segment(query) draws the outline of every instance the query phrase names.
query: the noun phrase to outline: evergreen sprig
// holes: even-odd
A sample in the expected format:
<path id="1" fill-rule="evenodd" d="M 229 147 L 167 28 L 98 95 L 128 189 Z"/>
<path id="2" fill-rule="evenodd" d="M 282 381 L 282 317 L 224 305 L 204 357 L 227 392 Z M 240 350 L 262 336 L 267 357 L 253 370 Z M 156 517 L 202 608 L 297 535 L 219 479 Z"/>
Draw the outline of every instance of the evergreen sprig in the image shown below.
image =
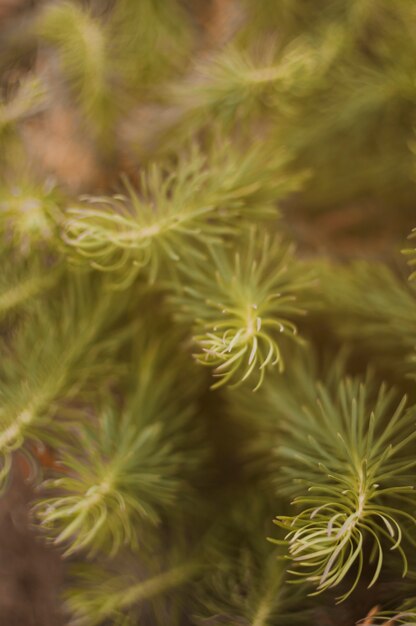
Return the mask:
<path id="1" fill-rule="evenodd" d="M 222 49 L 216 54 L 202 59 L 193 72 L 186 80 L 171 89 L 171 95 L 183 112 L 179 123 L 188 134 L 192 128 L 204 128 L 210 120 L 214 119 L 224 125 L 227 129 L 248 121 L 252 124 L 261 120 L 272 128 L 279 115 L 295 112 L 299 99 L 308 95 L 313 91 L 319 75 L 326 71 L 329 60 L 323 63 L 317 49 L 307 37 L 300 38 L 279 55 L 276 42 L 266 41 L 263 46 L 259 46 L 251 53 L 234 43 Z M 180 133 L 181 127 L 175 127 L 175 138 Z"/>
<path id="2" fill-rule="evenodd" d="M 203 127 L 212 116 L 227 125 L 233 125 L 240 121 L 262 113 L 276 90 L 276 83 L 283 82 L 282 69 L 274 65 L 272 49 L 264 53 L 265 59 L 263 64 L 257 63 L 248 55 L 233 45 L 219 52 L 214 58 L 203 59 L 191 75 L 182 84 L 176 85 L 171 89 L 173 97 L 183 109 L 183 115 L 180 122 L 189 134 L 190 127 Z M 176 136 L 179 130 L 175 129 Z"/>
<path id="3" fill-rule="evenodd" d="M 194 397 L 197 385 L 185 384 L 188 359 L 185 354 L 175 359 L 176 377 L 162 368 L 178 338 L 174 333 L 169 341 L 163 342 L 148 336 L 149 325 L 142 325 L 136 330 L 137 340 L 134 344 L 134 364 L 128 380 L 131 390 L 120 408 L 107 398 L 97 410 L 97 414 L 78 429 L 72 445 L 66 449 L 59 459 L 63 474 L 47 483 L 47 488 L 59 495 L 45 496 L 36 505 L 37 517 L 56 544 L 66 544 L 66 555 L 84 548 L 93 553 L 103 549 L 116 555 L 122 546 L 141 547 L 150 526 L 157 526 L 168 514 L 172 519 L 176 505 L 184 508 L 192 493 L 191 483 L 205 455 L 202 444 L 201 426 L 198 422 Z"/>
<path id="4" fill-rule="evenodd" d="M 106 360 L 110 355 L 115 356 L 123 333 L 117 333 L 105 338 L 102 334 L 105 328 L 110 329 L 122 310 L 122 302 L 117 303 L 95 286 L 89 276 L 69 276 L 65 287 L 58 289 L 55 306 L 44 300 L 34 301 L 30 314 L 23 325 L 18 327 L 12 341 L 3 341 L 4 357 L 1 364 L 0 381 L 1 408 L 0 413 L 0 455 L 2 463 L 2 477 L 6 477 L 10 467 L 13 451 L 22 447 L 26 440 L 48 441 L 52 434 L 49 430 L 57 413 L 63 418 L 65 414 L 70 416 L 73 409 L 68 402 L 75 397 L 80 400 L 82 387 L 87 380 L 105 375 L 110 379 L 115 372 L 114 363 L 111 368 Z"/>
<path id="5" fill-rule="evenodd" d="M 273 198 L 286 195 L 299 185 L 299 177 L 282 176 L 281 180 L 275 180 L 262 158 L 255 150 L 242 158 L 225 145 L 213 150 L 209 159 L 195 148 L 185 157 L 180 160 L 173 171 L 155 164 L 141 179 L 141 192 L 139 196 L 128 183 L 129 197 L 118 195 L 112 199 L 90 198 L 97 208 L 85 206 L 68 209 L 64 235 L 65 241 L 96 269 L 113 273 L 117 288 L 127 288 L 144 267 L 151 282 L 160 276 L 161 268 L 169 271 L 183 258 L 188 262 L 202 257 L 203 250 L 210 244 L 220 243 L 224 237 L 236 232 L 238 218 L 259 220 L 276 216 Z M 283 169 L 286 158 L 278 154 L 277 158 Z"/>
<path id="6" fill-rule="evenodd" d="M 358 380 L 346 379 L 339 384 L 337 392 L 332 394 L 322 385 L 318 386 L 316 404 L 299 409 L 299 421 L 291 420 L 286 424 L 287 438 L 280 448 L 279 454 L 286 463 L 286 472 L 296 480 L 294 505 L 301 511 L 293 516 L 278 516 L 276 523 L 288 532 L 284 540 L 294 567 L 291 572 L 295 577 L 313 582 L 317 587 L 317 593 L 339 585 L 356 570 L 349 588 L 339 599 L 344 600 L 353 592 L 361 577 L 366 556 L 375 565 L 369 587 L 376 583 L 382 568 L 385 549 L 397 550 L 403 563 L 403 576 L 407 571 L 407 558 L 403 548 L 404 522 L 416 523 L 411 513 L 414 502 L 414 465 L 413 452 L 415 409 L 405 409 L 406 398 L 394 407 L 394 394 L 382 387 L 374 399 L 366 385 Z M 299 430 L 301 422 L 308 433 Z M 410 537 L 406 528 L 405 539 Z"/>
<path id="7" fill-rule="evenodd" d="M 284 336 L 298 341 L 297 328 L 293 320 L 305 313 L 301 305 L 303 293 L 308 291 L 312 283 L 312 276 L 294 256 L 294 250 L 277 237 L 273 238 L 252 228 L 240 241 L 238 251 L 213 246 L 210 251 L 210 263 L 205 261 L 188 269 L 184 267 L 184 286 L 173 299 L 174 304 L 183 311 L 177 315 L 194 321 L 194 340 L 200 351 L 196 355 L 198 362 L 214 368 L 213 375 L 219 380 L 211 387 L 216 388 L 229 383 L 237 384 L 251 378 L 255 379 L 255 390 L 261 386 L 268 366 L 277 366 L 280 372 L 284 366 L 279 340 Z"/>

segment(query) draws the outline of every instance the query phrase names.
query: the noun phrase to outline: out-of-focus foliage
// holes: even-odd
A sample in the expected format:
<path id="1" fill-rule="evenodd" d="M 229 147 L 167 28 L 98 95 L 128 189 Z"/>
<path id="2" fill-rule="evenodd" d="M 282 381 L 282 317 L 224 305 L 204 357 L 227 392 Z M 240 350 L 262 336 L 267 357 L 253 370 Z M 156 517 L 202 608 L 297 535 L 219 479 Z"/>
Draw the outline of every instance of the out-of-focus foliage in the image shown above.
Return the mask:
<path id="1" fill-rule="evenodd" d="M 90 120 L 92 125 L 97 125 L 102 128 L 104 124 L 108 125 L 112 110 L 116 103 L 112 97 L 109 69 L 111 58 L 109 51 L 109 41 L 99 20 L 76 4 L 71 2 L 50 3 L 40 20 L 39 27 L 41 40 L 56 47 L 59 59 L 62 65 L 62 70 L 70 83 L 73 92 L 79 100 L 86 115 Z"/>
<path id="2" fill-rule="evenodd" d="M 103 399 L 95 417 L 86 415 L 87 423 L 81 424 L 74 439 L 62 455 L 60 471 L 61 476 L 49 482 L 46 487 L 59 495 L 47 496 L 37 504 L 36 511 L 44 529 L 56 534 L 55 544 L 68 543 L 67 554 L 87 548 L 94 553 L 101 549 L 116 555 L 123 545 L 135 548 L 147 543 L 146 536 L 150 526 L 159 526 L 166 516 L 173 520 L 177 506 L 184 510 L 192 495 L 191 483 L 195 478 L 195 474 L 204 459 L 203 439 L 195 405 L 195 393 L 199 385 L 188 383 L 189 361 L 184 355 L 175 356 L 175 377 L 163 366 L 181 339 L 175 334 L 165 341 L 149 336 L 150 324 L 143 324 L 138 330 L 138 339 L 133 345 L 133 363 L 128 378 L 128 394 L 119 408 L 107 394 Z"/>
<path id="3" fill-rule="evenodd" d="M 206 571 L 203 583 L 198 582 L 196 586 L 194 614 L 191 622 L 198 626 L 208 623 L 213 625 L 228 624 L 232 626 L 247 624 L 258 626 L 283 622 L 289 624 L 306 623 L 307 619 L 312 619 L 311 603 L 305 602 L 299 592 L 285 583 L 286 576 L 285 567 L 280 548 L 273 550 L 263 537 L 271 531 L 270 522 L 270 504 L 266 494 L 261 504 L 253 491 L 249 490 L 242 496 L 236 492 L 233 496 L 234 503 L 229 509 L 221 525 L 214 531 L 207 559 L 211 566 Z"/>
<path id="4" fill-rule="evenodd" d="M 54 419 L 58 414 L 61 421 L 67 413 L 69 419 L 76 408 L 67 403 L 72 399 L 81 400 L 86 382 L 110 379 L 116 373 L 116 363 L 112 362 L 125 332 L 121 327 L 118 333 L 115 323 L 123 310 L 121 300 L 117 302 L 98 288 L 90 277 L 74 277 L 63 279 L 63 286 L 54 290 L 52 298 L 33 301 L 30 313 L 19 326 L 10 341 L 3 339 L 3 356 L 1 367 L 0 453 L 2 460 L 2 476 L 6 476 L 10 466 L 12 453 L 23 446 L 27 440 L 42 439 L 47 441 L 54 438 Z M 56 426 L 65 430 L 65 424 Z"/>
<path id="5" fill-rule="evenodd" d="M 392 269 L 380 263 L 358 261 L 346 266 L 334 266 L 328 263 L 321 264 L 317 270 L 322 288 L 324 304 L 329 316 L 329 322 L 335 333 L 344 339 L 370 349 L 380 359 L 384 360 L 387 367 L 400 367 L 402 372 L 414 373 L 416 340 L 415 291 L 402 277 L 396 275 Z"/>
<path id="6" fill-rule="evenodd" d="M 165 601 L 166 595 L 175 593 L 177 597 L 182 598 L 181 590 L 204 571 L 199 557 L 193 554 L 187 558 L 173 549 L 168 555 L 165 562 L 153 559 L 151 564 L 143 563 L 138 569 L 125 557 L 124 567 L 118 569 L 117 562 L 103 563 L 82 563 L 72 568 L 73 578 L 67 592 L 67 604 L 76 625 L 83 626 L 97 626 L 109 620 L 117 626 L 133 626 L 145 616 L 157 624 L 162 624 L 164 619 L 175 625 L 179 626 L 184 613 Z"/>

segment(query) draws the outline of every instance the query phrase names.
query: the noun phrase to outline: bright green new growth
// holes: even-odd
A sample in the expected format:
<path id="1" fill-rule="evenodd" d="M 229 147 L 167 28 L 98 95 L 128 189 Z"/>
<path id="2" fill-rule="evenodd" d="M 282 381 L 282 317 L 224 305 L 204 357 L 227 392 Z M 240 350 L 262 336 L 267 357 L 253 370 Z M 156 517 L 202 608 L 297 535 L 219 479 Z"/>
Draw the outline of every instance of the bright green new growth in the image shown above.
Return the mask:
<path id="1" fill-rule="evenodd" d="M 211 387 L 214 389 L 229 383 L 238 384 L 248 379 L 254 379 L 254 391 L 261 386 L 268 366 L 276 366 L 283 372 L 284 364 L 279 344 L 283 336 L 299 341 L 293 320 L 305 313 L 298 303 L 298 294 L 306 291 L 311 285 L 311 274 L 294 259 L 294 251 L 278 238 L 273 239 L 252 229 L 239 243 L 237 252 L 225 250 L 221 247 L 212 247 L 208 260 L 192 267 L 192 271 L 184 270 L 186 287 L 174 299 L 174 304 L 182 311 L 181 315 L 195 321 L 194 341 L 201 351 L 195 355 L 199 363 L 214 367 L 213 374 L 219 380 Z"/>
<path id="2" fill-rule="evenodd" d="M 379 578 L 386 549 L 397 550 L 403 563 L 403 576 L 407 571 L 407 560 L 402 545 L 405 520 L 416 521 L 411 513 L 415 500 L 412 472 L 415 462 L 411 444 L 416 436 L 414 410 L 405 410 L 405 398 L 395 409 L 392 393 L 382 388 L 376 398 L 372 399 L 366 387 L 358 381 L 346 379 L 332 396 L 323 386 L 318 387 L 316 404 L 299 409 L 299 424 L 290 422 L 284 426 L 290 430 L 287 441 L 278 453 L 286 461 L 288 472 L 300 480 L 294 491 L 296 495 L 293 503 L 300 512 L 292 516 L 279 516 L 275 522 L 287 531 L 285 539 L 293 566 L 290 571 L 296 577 L 303 577 L 316 585 L 318 593 L 337 586 L 354 571 L 353 579 L 347 591 L 338 599 L 343 600 L 352 593 L 360 579 L 365 561 L 369 559 L 375 569 L 368 586 L 372 586 Z M 297 429 L 303 420 L 307 425 L 307 437 Z M 300 478 L 306 472 L 307 478 Z"/>

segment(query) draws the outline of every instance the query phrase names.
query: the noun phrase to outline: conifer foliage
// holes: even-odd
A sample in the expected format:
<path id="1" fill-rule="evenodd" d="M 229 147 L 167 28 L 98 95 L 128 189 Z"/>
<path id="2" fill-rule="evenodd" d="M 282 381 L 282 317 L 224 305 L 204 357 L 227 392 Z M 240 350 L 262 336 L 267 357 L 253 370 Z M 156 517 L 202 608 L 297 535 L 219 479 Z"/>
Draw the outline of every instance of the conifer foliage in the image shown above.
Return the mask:
<path id="1" fill-rule="evenodd" d="M 66 571 L 61 601 L 63 623 L 81 626 L 243 626 L 416 624 L 416 391 L 416 217 L 416 90 L 414 76 L 416 8 L 409 0 L 209 0 L 205 2 L 186 0 L 21 0 L 0 10 L 0 311 L 0 496 L 13 488 L 13 476 L 28 465 L 32 491 L 31 521 L 38 538 L 60 554 Z M 38 449 L 46 449 L 52 461 L 45 463 Z"/>

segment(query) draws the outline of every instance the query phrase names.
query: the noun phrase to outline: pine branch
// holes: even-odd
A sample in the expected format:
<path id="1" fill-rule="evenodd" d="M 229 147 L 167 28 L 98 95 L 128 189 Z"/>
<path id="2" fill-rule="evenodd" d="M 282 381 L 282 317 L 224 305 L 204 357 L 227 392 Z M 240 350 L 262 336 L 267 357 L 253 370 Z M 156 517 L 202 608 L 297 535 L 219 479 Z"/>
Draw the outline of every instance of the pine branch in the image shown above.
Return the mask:
<path id="1" fill-rule="evenodd" d="M 212 58 L 202 60 L 193 73 L 182 83 L 171 88 L 171 99 L 185 109 L 181 122 L 188 134 L 192 128 L 204 127 L 215 119 L 220 119 L 226 124 L 232 126 L 240 121 L 247 121 L 266 113 L 274 94 L 285 79 L 285 68 L 274 63 L 273 50 L 268 51 L 264 64 L 256 63 L 248 55 L 237 48 L 230 46 Z M 175 127 L 175 138 L 179 131 Z"/>
<path id="2" fill-rule="evenodd" d="M 403 533 L 404 523 L 409 519 L 414 525 L 415 519 L 406 511 L 414 505 L 414 463 L 411 444 L 415 436 L 414 424 L 415 409 L 405 410 L 405 398 L 394 408 L 394 394 L 382 387 L 374 399 L 367 385 L 357 380 L 346 379 L 340 382 L 337 392 L 332 394 L 322 385 L 318 385 L 316 403 L 299 407 L 297 417 L 284 414 L 285 439 L 278 454 L 283 461 L 287 461 L 286 474 L 296 481 L 292 483 L 296 496 L 293 502 L 300 512 L 292 516 L 278 516 L 276 523 L 288 532 L 282 544 L 287 545 L 294 568 L 290 571 L 299 581 L 308 580 L 317 586 L 316 594 L 338 585 L 355 569 L 354 577 L 350 587 L 338 600 L 343 600 L 353 592 L 361 577 L 366 557 L 375 564 L 369 587 L 379 579 L 386 547 L 398 552 L 403 563 L 403 576 L 407 570 L 407 558 L 401 543 L 409 537 L 409 532 Z"/>
<path id="3" fill-rule="evenodd" d="M 0 377 L 2 405 L 0 415 L 0 453 L 3 466 L 2 477 L 6 476 L 10 465 L 12 452 L 22 446 L 26 440 L 39 439 L 46 442 L 50 436 L 53 419 L 59 409 L 61 419 L 65 414 L 65 402 L 79 393 L 87 380 L 104 373 L 109 377 L 108 363 L 104 357 L 114 356 L 119 346 L 120 332 L 104 340 L 101 334 L 106 329 L 110 329 L 123 307 L 123 302 L 113 300 L 87 277 L 72 276 L 63 281 L 64 287 L 57 292 L 55 301 L 51 303 L 42 300 L 33 304 L 30 315 L 16 334 L 2 361 Z M 114 370 L 114 362 L 110 369 Z"/>
<path id="4" fill-rule="evenodd" d="M 145 268 L 150 281 L 155 281 L 160 275 L 161 267 L 169 272 L 184 257 L 187 263 L 201 258 L 208 245 L 218 243 L 238 230 L 238 218 L 259 220 L 276 215 L 275 202 L 295 188 L 300 182 L 282 173 L 281 180 L 272 178 L 270 169 L 255 149 L 242 159 L 226 144 L 213 152 L 208 159 L 195 148 L 168 173 L 161 167 L 154 165 L 142 179 L 140 196 L 128 185 L 130 198 L 120 195 L 112 199 L 90 198 L 97 208 L 80 207 L 68 209 L 64 237 L 67 244 L 96 269 L 113 273 L 116 278 L 115 286 L 126 289 Z M 272 162 L 278 161 L 284 170 L 285 157 L 278 155 Z"/>
<path id="5" fill-rule="evenodd" d="M 214 368 L 214 377 L 218 378 L 213 389 L 229 383 L 238 383 L 250 378 L 256 379 L 255 390 L 261 386 L 268 366 L 276 366 L 283 372 L 284 363 L 279 343 L 282 336 L 299 341 L 293 319 L 306 313 L 297 302 L 312 285 L 312 277 L 294 257 L 293 250 L 278 239 L 274 239 L 253 229 L 239 243 L 238 251 L 226 250 L 222 247 L 211 248 L 210 262 L 183 268 L 184 279 L 178 293 L 171 299 L 179 311 L 177 316 L 194 324 L 194 341 L 200 350 L 196 355 L 198 362 Z"/>
<path id="6" fill-rule="evenodd" d="M 327 72 L 329 65 L 333 62 L 339 47 L 331 31 L 327 36 L 327 48 L 319 50 L 305 37 L 297 40 L 279 55 L 276 49 L 276 42 L 266 42 L 260 51 L 251 54 L 234 43 L 207 59 L 203 58 L 188 78 L 182 83 L 173 86 L 169 92 L 170 97 L 183 111 L 180 123 L 172 132 L 174 139 L 180 134 L 190 134 L 198 129 L 211 126 L 213 121 L 220 121 L 228 131 L 241 123 L 252 124 L 260 121 L 267 126 L 275 124 L 279 114 L 294 114 L 301 99 L 312 95 L 320 78 Z"/>
<path id="7" fill-rule="evenodd" d="M 194 384 L 189 384 L 187 355 L 175 356 L 175 366 L 168 369 L 163 367 L 178 345 L 179 337 L 174 332 L 168 340 L 158 340 L 154 320 L 136 328 L 137 337 L 133 349 L 134 359 L 128 383 L 129 392 L 121 410 L 106 396 L 95 418 L 77 429 L 78 434 L 59 460 L 65 474 L 43 485 L 57 494 L 41 498 L 36 507 L 36 514 L 44 529 L 55 538 L 54 543 L 67 545 L 65 555 L 84 549 L 93 552 L 103 550 L 114 555 L 125 545 L 135 548 L 143 546 L 142 536 L 149 534 L 151 526 L 157 526 L 168 516 L 173 521 L 178 502 L 183 512 L 193 493 L 192 483 L 206 456 L 201 427 L 196 417 L 195 392 L 199 388 L 194 377 Z M 65 449 L 65 441 L 60 445 Z"/>

